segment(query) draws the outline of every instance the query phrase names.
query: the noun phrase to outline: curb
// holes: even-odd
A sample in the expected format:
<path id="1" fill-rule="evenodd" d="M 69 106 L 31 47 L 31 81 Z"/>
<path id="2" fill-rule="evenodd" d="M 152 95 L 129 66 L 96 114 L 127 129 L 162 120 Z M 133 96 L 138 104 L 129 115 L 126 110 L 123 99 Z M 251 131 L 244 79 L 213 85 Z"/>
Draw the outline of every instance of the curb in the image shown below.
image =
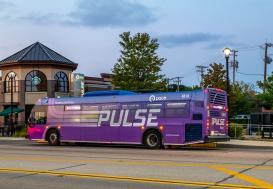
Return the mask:
<path id="1" fill-rule="evenodd" d="M 0 137 L 0 141 L 24 141 L 28 140 L 28 139 L 21 137 Z"/>
<path id="2" fill-rule="evenodd" d="M 256 149 L 271 149 L 272 151 L 273 147 L 273 146 L 261 146 L 249 145 L 233 144 L 225 144 L 217 143 L 217 147 L 222 148 L 241 148 Z"/>

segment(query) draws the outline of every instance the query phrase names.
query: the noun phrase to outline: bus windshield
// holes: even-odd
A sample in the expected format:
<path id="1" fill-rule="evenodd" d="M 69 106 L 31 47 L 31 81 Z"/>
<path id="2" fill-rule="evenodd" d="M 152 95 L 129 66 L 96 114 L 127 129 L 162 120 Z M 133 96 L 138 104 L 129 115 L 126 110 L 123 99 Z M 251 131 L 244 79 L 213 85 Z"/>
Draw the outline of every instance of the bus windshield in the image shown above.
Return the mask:
<path id="1" fill-rule="evenodd" d="M 32 111 L 30 118 L 30 120 L 29 120 L 31 124 L 46 124 L 47 120 L 47 106 L 35 106 Z"/>

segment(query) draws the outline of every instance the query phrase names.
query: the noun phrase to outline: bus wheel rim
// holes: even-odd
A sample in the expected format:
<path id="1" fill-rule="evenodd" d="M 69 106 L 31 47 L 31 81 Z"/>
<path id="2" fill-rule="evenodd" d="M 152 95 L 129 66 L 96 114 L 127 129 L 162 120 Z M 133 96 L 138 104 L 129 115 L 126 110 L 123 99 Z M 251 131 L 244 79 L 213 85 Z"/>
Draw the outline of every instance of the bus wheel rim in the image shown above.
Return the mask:
<path id="1" fill-rule="evenodd" d="M 57 138 L 57 134 L 56 133 L 52 133 L 50 136 L 50 140 L 52 143 L 56 142 Z"/>
<path id="2" fill-rule="evenodd" d="M 153 147 L 157 145 L 158 143 L 158 136 L 155 134 L 150 134 L 148 137 L 147 141 L 149 146 Z"/>

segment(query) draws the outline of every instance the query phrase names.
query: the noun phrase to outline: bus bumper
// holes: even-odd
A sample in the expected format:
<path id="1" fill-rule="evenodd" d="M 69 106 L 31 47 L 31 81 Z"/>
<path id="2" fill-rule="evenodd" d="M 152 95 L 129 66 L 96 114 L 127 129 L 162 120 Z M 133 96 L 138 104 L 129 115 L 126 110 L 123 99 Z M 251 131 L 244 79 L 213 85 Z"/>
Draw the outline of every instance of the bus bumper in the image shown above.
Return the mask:
<path id="1" fill-rule="evenodd" d="M 221 142 L 230 141 L 230 137 L 225 135 L 210 135 L 212 136 L 208 136 L 205 138 L 205 142 Z"/>

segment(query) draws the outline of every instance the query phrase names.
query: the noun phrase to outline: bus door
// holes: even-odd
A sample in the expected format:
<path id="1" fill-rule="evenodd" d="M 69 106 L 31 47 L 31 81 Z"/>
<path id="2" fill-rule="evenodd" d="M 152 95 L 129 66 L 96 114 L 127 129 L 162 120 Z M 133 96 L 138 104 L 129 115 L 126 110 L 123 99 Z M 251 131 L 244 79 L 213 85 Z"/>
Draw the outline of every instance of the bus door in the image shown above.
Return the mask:
<path id="1" fill-rule="evenodd" d="M 185 127 L 185 142 L 191 142 L 203 140 L 205 129 L 203 118 L 204 118 L 203 113 L 204 115 L 204 100 L 200 100 L 200 99 L 198 100 L 194 100 L 190 101 L 190 117 L 189 115 L 190 124 L 188 120 L 188 122 Z"/>
<path id="2" fill-rule="evenodd" d="M 30 139 L 42 139 L 45 129 L 45 127 L 47 123 L 47 114 L 48 106 L 46 105 L 37 105 L 32 109 L 28 122 L 28 134 Z"/>

